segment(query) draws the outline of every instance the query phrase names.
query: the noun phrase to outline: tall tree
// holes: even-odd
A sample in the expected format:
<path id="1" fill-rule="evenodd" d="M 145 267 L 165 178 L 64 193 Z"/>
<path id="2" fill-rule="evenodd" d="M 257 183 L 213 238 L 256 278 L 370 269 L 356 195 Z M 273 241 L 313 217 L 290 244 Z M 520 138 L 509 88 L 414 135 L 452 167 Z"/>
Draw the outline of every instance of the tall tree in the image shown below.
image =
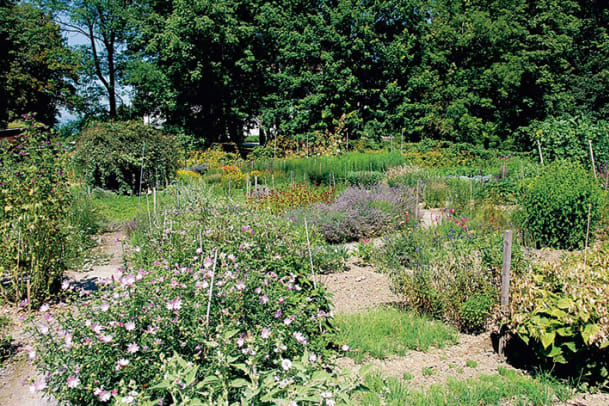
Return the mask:
<path id="1" fill-rule="evenodd" d="M 72 53 L 67 47 L 58 27 L 47 13 L 29 4 L 12 4 L 4 2 L 0 6 L 0 97 L 0 123 L 16 119 L 23 114 L 33 112 L 37 114 L 37 119 L 47 124 L 54 124 L 59 105 L 68 105 L 73 102 L 74 90 L 73 84 L 76 77 L 77 64 Z"/>
<path id="2" fill-rule="evenodd" d="M 93 107 L 99 106 L 98 96 L 103 96 L 107 101 L 107 110 L 110 118 L 116 118 L 120 101 L 119 91 L 121 87 L 126 63 L 127 41 L 135 35 L 134 28 L 137 17 L 146 7 L 146 3 L 129 0 L 41 0 L 42 4 L 53 13 L 65 33 L 75 34 L 82 39 L 83 44 L 75 47 L 82 51 L 83 58 L 82 62 L 81 81 L 87 99 L 94 100 Z"/>

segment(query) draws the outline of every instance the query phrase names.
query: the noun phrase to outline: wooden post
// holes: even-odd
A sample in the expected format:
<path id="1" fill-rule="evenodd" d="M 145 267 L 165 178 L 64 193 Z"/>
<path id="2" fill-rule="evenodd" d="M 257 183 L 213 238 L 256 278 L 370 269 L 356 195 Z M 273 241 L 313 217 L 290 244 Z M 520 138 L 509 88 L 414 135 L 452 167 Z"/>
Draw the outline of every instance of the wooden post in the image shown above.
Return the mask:
<path id="1" fill-rule="evenodd" d="M 246 173 L 246 198 L 249 198 L 250 196 L 250 192 L 249 188 L 250 184 L 249 173 Z"/>
<path id="2" fill-rule="evenodd" d="M 591 158 L 592 165 L 593 169 L 594 176 L 595 178 L 597 177 L 596 168 L 594 157 L 592 144 L 592 140 L 588 140 L 589 142 L 589 147 Z"/>
<path id="3" fill-rule="evenodd" d="M 157 202 L 156 191 L 156 187 L 154 187 L 153 190 L 153 208 L 155 217 L 156 219 L 157 213 Z M 156 220 L 155 221 L 156 223 Z"/>
<path id="4" fill-rule="evenodd" d="M 415 227 L 417 223 L 418 224 L 419 203 L 419 193 L 420 181 L 421 180 L 417 179 L 416 194 L 416 201 L 414 213 L 414 219 L 413 224 Z"/>
<path id="5" fill-rule="evenodd" d="M 540 157 L 541 165 L 544 166 L 544 162 L 542 153 L 541 144 L 540 140 L 538 138 L 537 142 L 538 150 Z"/>
<path id="6" fill-rule="evenodd" d="M 254 190 L 256 190 L 258 185 L 258 179 L 257 174 L 255 177 Z"/>
<path id="7" fill-rule="evenodd" d="M 273 189 L 275 189 L 275 185 L 274 174 L 271 175 L 272 179 L 272 185 Z"/>
<path id="8" fill-rule="evenodd" d="M 306 234 L 308 251 L 310 263 L 311 270 L 313 281 L 314 289 L 317 289 L 316 278 L 314 270 L 312 257 L 310 239 L 309 240 L 308 226 L 306 217 L 304 221 Z"/>
<path id="9" fill-rule="evenodd" d="M 501 304 L 502 310 L 506 315 L 509 311 L 510 289 L 510 280 L 512 248 L 512 230 L 506 230 L 504 236 L 504 252 L 502 273 L 501 290 Z"/>
<path id="10" fill-rule="evenodd" d="M 584 260 L 584 271 L 586 270 L 587 260 L 587 254 L 589 239 L 589 235 L 591 219 L 591 210 L 592 204 L 589 204 L 589 208 L 587 222 L 587 228 L 585 245 Z"/>
<path id="11" fill-rule="evenodd" d="M 294 173 L 295 172 L 291 171 L 290 170 L 291 182 L 292 188 L 294 185 Z"/>
<path id="12" fill-rule="evenodd" d="M 504 236 L 504 253 L 502 274 L 501 287 L 501 297 L 500 301 L 502 314 L 504 317 L 509 313 L 510 287 L 511 252 L 512 250 L 512 230 L 506 230 Z M 499 355 L 504 356 L 507 342 L 505 332 L 499 337 L 498 349 Z"/>

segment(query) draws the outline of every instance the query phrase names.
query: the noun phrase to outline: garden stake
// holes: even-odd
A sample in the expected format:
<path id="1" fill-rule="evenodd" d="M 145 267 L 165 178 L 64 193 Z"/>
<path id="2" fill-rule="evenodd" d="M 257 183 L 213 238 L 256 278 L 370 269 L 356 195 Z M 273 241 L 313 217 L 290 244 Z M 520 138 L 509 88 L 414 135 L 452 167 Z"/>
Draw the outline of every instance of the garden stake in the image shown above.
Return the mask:
<path id="1" fill-rule="evenodd" d="M 156 191 L 156 187 L 154 187 L 153 190 L 153 205 L 155 220 L 156 222 L 157 212 L 157 204 Z"/>
<path id="2" fill-rule="evenodd" d="M 592 140 L 588 140 L 589 142 L 589 147 L 591 158 L 592 166 L 595 179 L 597 176 L 595 162 L 594 157 L 592 144 Z"/>
<path id="3" fill-rule="evenodd" d="M 544 166 L 544 162 L 542 153 L 541 144 L 540 140 L 538 138 L 537 142 L 538 150 L 540 157 L 540 159 L 542 167 Z"/>
<path id="4" fill-rule="evenodd" d="M 510 274 L 511 262 L 512 240 L 512 230 L 506 230 L 504 236 L 504 253 L 501 284 L 501 310 L 503 317 L 509 313 L 509 306 Z M 506 344 L 506 339 L 505 335 L 502 335 L 499 340 L 498 350 L 500 355 L 504 357 Z"/>
<path id="5" fill-rule="evenodd" d="M 212 269 L 212 274 L 209 292 L 208 303 L 207 307 L 206 320 L 206 324 L 209 325 L 209 319 L 212 296 L 215 274 L 217 258 L 217 249 L 216 247 L 214 254 L 214 261 Z"/>
<path id="6" fill-rule="evenodd" d="M 246 173 L 246 198 L 248 198 L 249 200 L 250 194 L 250 186 L 249 173 Z"/>
<path id="7" fill-rule="evenodd" d="M 139 186 L 138 201 L 138 208 L 141 208 L 140 201 L 141 203 L 141 191 L 143 176 L 143 171 L 145 152 L 145 139 L 143 142 L 142 156 L 140 172 Z"/>
<path id="8" fill-rule="evenodd" d="M 313 264 L 311 249 L 309 237 L 307 219 L 306 221 L 306 217 L 304 221 L 306 234 L 308 251 L 310 262 L 311 269 L 313 280 L 313 284 L 315 289 L 317 289 L 316 279 Z"/>
<path id="9" fill-rule="evenodd" d="M 231 190 L 231 179 L 229 176 L 228 181 L 228 195 L 230 198 Z"/>
<path id="10" fill-rule="evenodd" d="M 589 204 L 588 218 L 587 221 L 587 228 L 585 245 L 584 258 L 584 271 L 585 273 L 587 262 L 587 253 L 589 240 L 589 236 L 591 217 L 591 210 L 592 204 Z"/>
<path id="11" fill-rule="evenodd" d="M 149 202 L 149 197 L 147 192 L 146 195 L 147 211 L 149 223 L 149 230 L 152 231 L 152 224 L 150 207 Z"/>
<path id="12" fill-rule="evenodd" d="M 272 174 L 272 186 L 274 190 L 275 188 L 274 174 Z"/>
<path id="13" fill-rule="evenodd" d="M 32 311 L 31 310 L 31 301 L 30 286 L 30 282 L 29 278 L 26 282 L 26 286 L 28 305 L 28 312 Z"/>

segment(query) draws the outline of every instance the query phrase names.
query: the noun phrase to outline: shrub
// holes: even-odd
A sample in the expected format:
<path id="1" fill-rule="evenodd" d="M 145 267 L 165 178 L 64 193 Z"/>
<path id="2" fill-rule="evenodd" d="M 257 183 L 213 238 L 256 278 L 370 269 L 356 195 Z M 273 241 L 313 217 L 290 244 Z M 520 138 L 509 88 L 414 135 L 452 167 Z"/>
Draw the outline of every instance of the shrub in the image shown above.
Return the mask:
<path id="1" fill-rule="evenodd" d="M 384 174 L 379 172 L 364 171 L 348 172 L 347 175 L 347 184 L 353 186 L 368 187 L 373 186 L 380 183 L 384 179 Z"/>
<path id="2" fill-rule="evenodd" d="M 287 216 L 294 221 L 302 223 L 306 219 L 317 227 L 326 240 L 331 243 L 340 243 L 352 241 L 364 238 L 377 237 L 398 226 L 403 213 L 408 210 L 412 210 L 414 203 L 410 190 L 379 185 L 369 190 L 355 187 L 348 187 L 342 195 L 329 204 L 318 204 L 309 209 L 296 209 Z"/>
<path id="3" fill-rule="evenodd" d="M 460 324 L 463 330 L 470 333 L 478 333 L 485 330 L 488 321 L 491 315 L 491 309 L 496 303 L 496 298 L 491 295 L 483 294 L 481 295 L 472 297 L 459 306 L 459 314 Z"/>
<path id="4" fill-rule="evenodd" d="M 222 172 L 221 183 L 228 185 L 230 181 L 231 187 L 241 187 L 245 185 L 247 179 L 247 175 L 241 172 L 241 170 L 236 166 L 222 166 Z"/>
<path id="5" fill-rule="evenodd" d="M 534 351 L 542 365 L 557 372 L 607 387 L 609 383 L 609 320 L 607 316 L 609 312 L 609 245 L 605 243 L 587 255 L 582 253 L 569 255 L 560 265 L 548 265 L 537 268 L 514 279 L 512 286 L 511 317 L 510 323 L 511 331 L 521 339 Z"/>
<path id="6" fill-rule="evenodd" d="M 591 235 L 600 218 L 600 212 L 602 201 L 602 190 L 597 180 L 592 177 L 590 173 L 578 164 L 564 161 L 557 161 L 545 167 L 537 178 L 533 179 L 524 192 L 522 199 L 522 205 L 521 220 L 525 229 L 537 244 L 557 248 L 570 249 L 582 247 L 585 242 L 589 207 L 591 207 Z"/>
<path id="7" fill-rule="evenodd" d="M 609 132 L 609 122 L 596 120 L 586 115 L 577 117 L 566 115 L 561 117 L 551 117 L 540 123 L 532 125 L 541 142 L 544 159 L 548 161 L 555 160 L 577 160 L 586 167 L 590 169 L 591 161 L 589 149 L 589 140 L 592 141 L 596 164 L 609 163 L 609 140 L 606 136 Z"/>
<path id="8" fill-rule="evenodd" d="M 31 300 L 35 304 L 53 292 L 58 288 L 65 267 L 63 249 L 68 234 L 66 220 L 69 211 L 70 197 L 62 152 L 58 144 L 51 142 L 51 134 L 47 129 L 28 120 L 26 130 L 16 138 L 14 143 L 0 143 L 0 209 L 2 214 L 0 221 L 0 280 L 8 279 L 10 284 L 0 284 L 0 295 L 3 299 L 19 301 L 26 298 L 27 284 L 30 285 Z"/>
<path id="9" fill-rule="evenodd" d="M 79 138 L 74 156 L 74 162 L 81 172 L 85 174 L 85 181 L 88 185 L 97 186 L 115 191 L 121 194 L 127 194 L 138 193 L 140 186 L 140 175 L 142 160 L 142 152 L 144 152 L 142 184 L 142 190 L 153 186 L 165 184 L 174 178 L 178 155 L 171 137 L 150 126 L 134 121 L 115 121 L 95 124 L 83 131 Z"/>
<path id="10" fill-rule="evenodd" d="M 450 213 L 446 213 L 443 222 L 433 229 L 415 229 L 411 227 L 396 235 L 389 237 L 376 253 L 372 255 L 372 260 L 378 268 L 390 274 L 395 288 L 410 306 L 429 314 L 436 318 L 448 321 L 458 326 L 465 331 L 475 331 L 482 327 L 486 320 L 492 313 L 487 314 L 483 310 L 488 303 L 487 310 L 497 303 L 503 257 L 503 239 L 501 233 L 491 229 L 481 228 L 470 229 L 467 219 L 451 219 Z M 514 275 L 523 272 L 526 266 L 522 251 L 517 240 L 513 240 L 513 249 L 512 267 Z"/>

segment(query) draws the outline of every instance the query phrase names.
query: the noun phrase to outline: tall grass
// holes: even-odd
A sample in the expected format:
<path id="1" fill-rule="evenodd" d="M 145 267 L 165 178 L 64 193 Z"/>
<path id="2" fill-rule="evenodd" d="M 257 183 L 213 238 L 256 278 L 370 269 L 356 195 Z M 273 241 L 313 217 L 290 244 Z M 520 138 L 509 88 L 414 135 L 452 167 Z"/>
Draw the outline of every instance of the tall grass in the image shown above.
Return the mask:
<path id="1" fill-rule="evenodd" d="M 404 164 L 405 160 L 399 152 L 359 153 L 361 152 L 351 152 L 337 157 L 327 156 L 304 158 L 290 158 L 278 160 L 259 160 L 252 163 L 248 169 L 266 170 L 271 168 L 280 170 L 286 173 L 287 179 L 291 181 L 292 173 L 296 181 L 305 179 L 317 184 L 328 184 L 333 181 L 338 182 L 344 182 L 348 172 L 359 171 L 368 171 L 383 172 L 390 168 Z"/>
<path id="2" fill-rule="evenodd" d="M 448 343 L 457 343 L 457 333 L 455 329 L 437 321 L 432 321 L 428 318 L 412 312 L 407 312 L 392 308 L 379 308 L 365 313 L 351 314 L 341 314 L 336 317 L 339 333 L 339 342 L 348 344 L 353 351 L 352 356 L 357 362 L 361 362 L 367 355 L 383 359 L 390 355 L 404 355 L 410 350 L 418 350 L 427 351 L 431 346 L 442 347 Z"/>

